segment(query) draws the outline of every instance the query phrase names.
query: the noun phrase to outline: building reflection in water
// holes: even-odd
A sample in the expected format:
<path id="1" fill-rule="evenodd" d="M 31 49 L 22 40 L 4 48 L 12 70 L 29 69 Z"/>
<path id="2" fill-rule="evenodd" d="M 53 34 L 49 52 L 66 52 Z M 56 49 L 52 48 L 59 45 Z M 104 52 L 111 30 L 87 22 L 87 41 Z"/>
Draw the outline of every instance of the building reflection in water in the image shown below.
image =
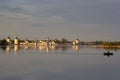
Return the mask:
<path id="1" fill-rule="evenodd" d="M 24 49 L 27 50 L 28 48 L 27 44 L 26 46 L 25 44 Z"/>
<path id="2" fill-rule="evenodd" d="M 38 48 L 40 51 L 44 51 L 48 53 L 49 51 L 49 46 L 38 46 Z"/>
<path id="3" fill-rule="evenodd" d="M 78 52 L 80 50 L 80 46 L 76 45 L 74 45 L 72 46 L 73 50 L 74 50 Z"/>
<path id="4" fill-rule="evenodd" d="M 15 50 L 14 51 L 16 54 L 20 49 L 28 51 L 26 50 L 39 50 L 43 52 L 44 52 L 44 51 L 48 53 L 48 52 L 52 51 L 56 51 L 60 50 L 64 52 L 65 51 L 72 49 L 76 51 L 79 51 L 80 50 L 80 46 L 75 45 L 73 46 L 63 45 L 57 46 L 53 45 L 49 46 L 41 46 L 27 45 L 11 45 L 13 46 L 7 45 L 9 46 L 1 46 L 0 48 L 4 51 L 11 52 L 11 50 Z"/>
<path id="5" fill-rule="evenodd" d="M 8 45 L 6 48 L 6 51 L 10 53 L 11 51 L 11 46 Z"/>
<path id="6" fill-rule="evenodd" d="M 73 50 L 76 51 L 78 54 L 81 48 L 84 48 L 83 46 L 79 46 L 79 45 L 58 45 L 56 46 L 56 45 L 50 45 L 50 46 L 35 46 L 35 45 L 7 45 L 7 46 L 0 46 L 0 49 L 7 52 L 7 54 L 14 52 L 15 55 L 18 53 L 18 51 L 20 51 L 20 50 L 25 50 L 26 52 L 27 50 L 39 50 L 40 52 L 46 52 L 46 53 L 49 53 L 49 52 L 56 52 L 56 51 L 61 51 L 64 52 L 68 50 L 69 51 L 69 50 Z M 108 56 L 109 57 L 114 55 L 109 55 L 109 54 L 108 55 L 104 55 L 104 56 Z M 86 48 L 86 47 L 85 47 Z M 114 50 L 114 49 L 113 49 Z"/>
<path id="7" fill-rule="evenodd" d="M 16 52 L 17 53 L 19 49 L 18 45 L 14 45 L 14 51 L 16 56 Z"/>
<path id="8" fill-rule="evenodd" d="M 52 45 L 50 46 L 51 50 L 55 51 L 56 50 L 56 46 L 54 45 Z"/>
<path id="9" fill-rule="evenodd" d="M 49 47 L 47 47 L 46 50 L 47 54 L 49 51 Z"/>

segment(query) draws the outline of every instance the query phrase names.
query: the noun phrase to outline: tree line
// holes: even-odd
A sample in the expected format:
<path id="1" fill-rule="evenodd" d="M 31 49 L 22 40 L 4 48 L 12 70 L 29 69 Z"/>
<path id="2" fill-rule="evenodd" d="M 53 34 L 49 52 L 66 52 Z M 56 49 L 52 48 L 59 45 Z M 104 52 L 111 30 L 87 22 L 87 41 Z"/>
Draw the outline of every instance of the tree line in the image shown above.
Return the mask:
<path id="1" fill-rule="evenodd" d="M 97 45 L 110 46 L 120 46 L 120 41 L 94 41 L 93 44 Z"/>

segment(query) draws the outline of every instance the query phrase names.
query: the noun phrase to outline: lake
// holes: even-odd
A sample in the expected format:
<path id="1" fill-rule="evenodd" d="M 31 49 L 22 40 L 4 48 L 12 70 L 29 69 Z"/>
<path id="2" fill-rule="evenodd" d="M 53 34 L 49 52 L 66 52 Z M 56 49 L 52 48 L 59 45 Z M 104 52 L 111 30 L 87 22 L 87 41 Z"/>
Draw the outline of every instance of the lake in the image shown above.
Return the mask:
<path id="1" fill-rule="evenodd" d="M 71 46 L 66 45 L 60 46 L 37 46 L 39 47 L 33 46 L 20 46 L 14 45 L 16 46 L 1 46 L 0 49 L 0 80 L 120 80 L 120 50 L 118 49 L 109 49 L 97 48 L 93 48 L 90 46 Z M 113 53 L 113 55 L 104 55 L 104 52 L 106 52 L 109 51 Z"/>

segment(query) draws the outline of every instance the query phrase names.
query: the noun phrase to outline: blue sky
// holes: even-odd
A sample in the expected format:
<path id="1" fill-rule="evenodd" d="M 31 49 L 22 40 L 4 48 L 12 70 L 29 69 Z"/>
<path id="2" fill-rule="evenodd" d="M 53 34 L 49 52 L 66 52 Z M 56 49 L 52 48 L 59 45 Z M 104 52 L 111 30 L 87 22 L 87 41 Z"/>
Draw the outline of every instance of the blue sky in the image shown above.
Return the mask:
<path id="1" fill-rule="evenodd" d="M 78 37 L 79 39 L 87 41 L 98 40 L 110 40 L 108 41 L 115 40 L 120 40 L 120 36 L 119 38 L 120 32 L 120 0 L 0 0 L 0 38 L 4 38 L 8 36 L 9 35 L 13 38 L 17 36 L 24 39 L 27 37 L 28 38 L 33 39 L 37 38 L 38 39 L 43 39 L 49 36 L 51 38 L 59 38 L 57 39 L 66 38 L 72 40 Z"/>

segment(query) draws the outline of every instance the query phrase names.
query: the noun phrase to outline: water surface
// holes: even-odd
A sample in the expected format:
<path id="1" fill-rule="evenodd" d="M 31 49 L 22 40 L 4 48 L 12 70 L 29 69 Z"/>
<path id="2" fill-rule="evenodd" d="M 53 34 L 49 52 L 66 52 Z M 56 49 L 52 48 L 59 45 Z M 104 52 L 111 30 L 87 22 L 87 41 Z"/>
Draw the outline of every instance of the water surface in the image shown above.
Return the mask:
<path id="1" fill-rule="evenodd" d="M 40 47 L 32 46 L 4 46 L 0 48 L 0 80 L 120 80 L 120 56 L 120 50 L 118 49 L 111 49 L 95 48 L 83 46 L 39 46 Z M 104 56 L 103 52 L 107 52 L 108 51 L 115 53 L 111 56 Z"/>

